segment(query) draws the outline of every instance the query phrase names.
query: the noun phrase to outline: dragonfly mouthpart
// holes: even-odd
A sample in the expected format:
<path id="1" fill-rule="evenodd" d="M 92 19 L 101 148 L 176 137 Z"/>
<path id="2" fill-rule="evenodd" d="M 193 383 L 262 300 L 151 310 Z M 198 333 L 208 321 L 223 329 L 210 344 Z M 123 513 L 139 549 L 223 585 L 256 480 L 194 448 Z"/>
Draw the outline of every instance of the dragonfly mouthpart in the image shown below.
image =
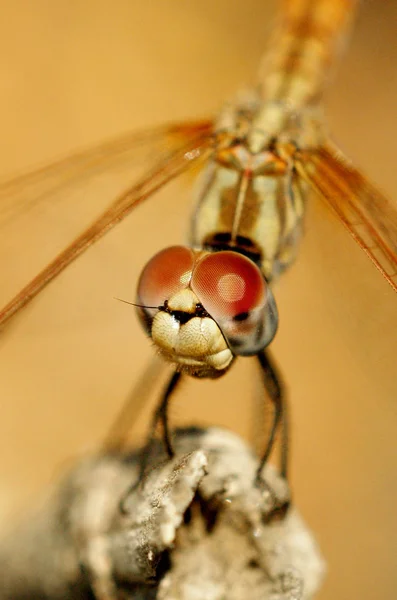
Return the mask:
<path id="1" fill-rule="evenodd" d="M 224 373 L 233 361 L 233 355 L 219 327 L 202 306 L 197 297 L 191 289 L 185 288 L 172 296 L 157 313 L 154 317 L 151 326 L 151 336 L 163 356 L 168 360 L 177 364 L 182 370 L 199 377 L 216 377 Z"/>

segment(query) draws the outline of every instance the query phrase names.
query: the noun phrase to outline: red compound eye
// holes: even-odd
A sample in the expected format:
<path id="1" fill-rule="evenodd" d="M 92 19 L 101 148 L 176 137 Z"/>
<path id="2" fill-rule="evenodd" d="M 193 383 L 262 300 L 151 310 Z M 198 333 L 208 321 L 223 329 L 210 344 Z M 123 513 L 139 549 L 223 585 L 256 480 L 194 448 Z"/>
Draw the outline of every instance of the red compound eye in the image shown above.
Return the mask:
<path id="1" fill-rule="evenodd" d="M 235 252 L 229 251 L 222 251 L 206 256 L 199 262 L 194 270 L 191 283 L 191 287 L 204 307 L 215 320 L 236 319 L 243 318 L 253 310 L 261 307 L 266 301 L 266 289 L 263 277 L 258 267 L 249 259 Z"/>
<path id="2" fill-rule="evenodd" d="M 137 295 L 137 300 L 139 304 L 150 307 L 163 305 L 166 300 L 175 293 L 187 286 L 190 280 L 194 261 L 193 252 L 188 248 L 181 246 L 175 246 L 164 249 L 154 256 L 147 264 L 144 269 L 138 282 Z"/>
<path id="3" fill-rule="evenodd" d="M 276 306 L 270 289 L 267 285 L 259 268 L 249 259 L 235 252 L 229 251 L 222 251 L 207 255 L 199 261 L 194 269 L 190 285 L 205 309 L 218 325 L 231 350 L 237 355 L 243 355 L 247 356 L 257 354 L 271 342 L 277 330 L 278 319 Z"/>

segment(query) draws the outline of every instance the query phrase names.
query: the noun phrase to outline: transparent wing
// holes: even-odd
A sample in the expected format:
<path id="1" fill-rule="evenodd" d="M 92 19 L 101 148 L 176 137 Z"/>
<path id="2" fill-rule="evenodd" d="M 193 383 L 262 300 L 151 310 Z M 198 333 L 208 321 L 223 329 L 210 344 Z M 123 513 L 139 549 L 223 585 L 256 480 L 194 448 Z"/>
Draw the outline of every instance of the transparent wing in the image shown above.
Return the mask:
<path id="1" fill-rule="evenodd" d="M 145 368 L 140 374 L 138 379 L 124 400 L 121 408 L 102 443 L 102 448 L 108 452 L 119 452 L 124 450 L 128 445 L 131 432 L 142 411 L 158 382 L 161 381 L 169 366 L 160 355 L 155 354 Z"/>
<path id="2" fill-rule="evenodd" d="M 54 216 L 59 211 L 63 218 L 71 219 L 72 212 L 79 222 L 77 232 L 88 218 L 84 213 L 84 191 L 90 181 L 90 196 L 94 195 L 91 179 L 97 179 L 98 205 L 103 211 L 70 243 L 43 269 L 0 310 L 0 326 L 4 324 L 30 301 L 53 279 L 88 248 L 127 216 L 136 205 L 209 153 L 212 142 L 212 125 L 209 120 L 195 123 L 182 123 L 123 138 L 61 161 L 37 171 L 20 177 L 0 187 L 0 232 L 17 231 L 21 224 L 20 232 L 10 238 L 16 244 L 22 240 L 26 245 L 26 237 L 35 237 L 28 213 L 34 211 L 38 219 L 42 213 L 47 219 L 49 211 Z M 132 157 L 138 148 L 147 156 L 150 151 L 149 166 L 135 183 L 131 184 L 133 178 Z M 10 248 L 4 247 L 10 260 Z M 78 189 L 77 204 L 74 191 Z M 58 223 L 61 233 L 63 221 Z"/>
<path id="3" fill-rule="evenodd" d="M 314 150 L 298 151 L 296 158 L 296 168 L 299 174 L 325 199 L 360 246 L 387 280 L 396 292 L 397 290 L 397 205 L 383 195 L 348 161 L 337 148 L 328 144 Z"/>
<path id="4" fill-rule="evenodd" d="M 148 161 L 153 161 L 153 154 L 158 162 L 161 157 L 166 158 L 170 151 L 195 138 L 212 134 L 212 121 L 203 120 L 164 125 L 140 131 L 136 131 L 88 148 L 16 177 L 0 183 L 0 228 L 9 221 L 19 217 L 21 213 L 37 207 L 41 204 L 62 202 L 67 199 L 67 193 L 75 186 L 104 173 L 119 173 L 124 167 L 141 162 L 147 166 Z"/>

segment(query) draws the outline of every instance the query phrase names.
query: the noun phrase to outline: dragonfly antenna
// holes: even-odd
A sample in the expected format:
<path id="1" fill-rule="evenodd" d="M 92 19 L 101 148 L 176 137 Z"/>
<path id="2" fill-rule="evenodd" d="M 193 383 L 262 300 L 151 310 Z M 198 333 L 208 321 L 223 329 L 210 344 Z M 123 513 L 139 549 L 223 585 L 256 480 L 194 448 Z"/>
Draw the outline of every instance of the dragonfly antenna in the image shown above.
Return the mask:
<path id="1" fill-rule="evenodd" d="M 157 306 L 148 306 L 130 302 L 120 298 L 114 297 L 114 299 L 123 303 L 134 306 L 135 307 L 150 309 L 158 309 L 161 307 Z"/>

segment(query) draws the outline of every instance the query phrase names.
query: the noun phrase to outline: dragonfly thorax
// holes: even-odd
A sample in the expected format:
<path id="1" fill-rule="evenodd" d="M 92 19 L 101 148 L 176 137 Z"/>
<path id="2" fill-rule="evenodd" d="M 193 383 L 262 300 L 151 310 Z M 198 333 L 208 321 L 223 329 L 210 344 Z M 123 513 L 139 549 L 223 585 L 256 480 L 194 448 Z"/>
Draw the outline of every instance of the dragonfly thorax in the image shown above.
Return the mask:
<path id="1" fill-rule="evenodd" d="M 286 174 L 289 170 L 288 161 L 278 156 L 276 152 L 270 148 L 266 148 L 256 153 L 253 153 L 246 142 L 241 142 L 233 144 L 229 147 L 220 149 L 216 154 L 214 158 L 217 164 L 238 172 L 246 177 L 252 178 L 261 175 L 277 176 Z"/>
<path id="2" fill-rule="evenodd" d="M 263 274 L 268 281 L 273 279 L 293 262 L 301 232 L 301 221 L 304 210 L 304 192 L 302 184 L 297 178 L 287 154 L 283 157 L 276 147 L 264 148 L 256 154 L 242 141 L 216 152 L 213 161 L 205 173 L 199 190 L 197 206 L 192 222 L 190 242 L 192 246 L 213 249 L 221 247 L 237 250 L 255 260 L 261 267 Z"/>

